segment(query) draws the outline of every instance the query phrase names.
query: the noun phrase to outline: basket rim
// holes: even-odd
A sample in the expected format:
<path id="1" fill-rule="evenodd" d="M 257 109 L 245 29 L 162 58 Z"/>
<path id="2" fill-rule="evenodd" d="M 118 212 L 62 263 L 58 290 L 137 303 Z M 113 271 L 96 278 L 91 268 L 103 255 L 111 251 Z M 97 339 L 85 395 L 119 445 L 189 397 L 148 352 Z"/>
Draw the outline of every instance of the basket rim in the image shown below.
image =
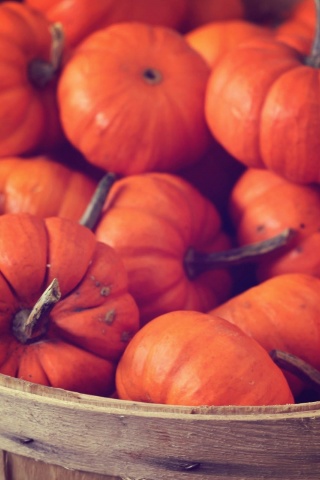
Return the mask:
<path id="1" fill-rule="evenodd" d="M 286 418 L 291 417 L 320 417 L 320 401 L 295 404 L 259 406 L 238 406 L 234 405 L 226 406 L 181 406 L 157 404 L 151 404 L 142 402 L 130 401 L 84 394 L 65 390 L 60 388 L 48 387 L 23 380 L 0 374 L 0 404 L 2 396 L 11 398 L 24 396 L 29 399 L 33 399 L 35 402 L 53 404 L 62 403 L 66 407 L 88 410 L 104 411 L 109 414 L 127 414 L 142 416 L 164 416 L 170 418 L 193 418 L 197 417 L 201 419 L 241 420 L 258 419 L 278 419 L 282 416 Z"/>

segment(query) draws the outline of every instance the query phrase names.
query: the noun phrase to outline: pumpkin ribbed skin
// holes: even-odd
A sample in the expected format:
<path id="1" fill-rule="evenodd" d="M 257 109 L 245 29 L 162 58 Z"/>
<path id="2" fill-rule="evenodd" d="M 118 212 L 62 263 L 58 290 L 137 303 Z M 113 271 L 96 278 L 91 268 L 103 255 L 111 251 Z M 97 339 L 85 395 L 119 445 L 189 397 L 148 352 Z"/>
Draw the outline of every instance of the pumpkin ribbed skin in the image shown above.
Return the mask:
<path id="1" fill-rule="evenodd" d="M 132 22 L 116 24 L 92 34 L 78 47 L 61 74 L 58 91 L 62 123 L 68 139 L 91 163 L 106 171 L 112 171 L 125 175 L 151 171 L 174 171 L 198 160 L 209 148 L 211 139 L 204 115 L 204 98 L 209 69 L 204 60 L 191 48 L 180 34 L 168 28 Z"/>
<path id="2" fill-rule="evenodd" d="M 129 340 L 139 327 L 139 316 L 136 304 L 127 291 L 127 276 L 123 265 L 111 247 L 97 242 L 94 234 L 74 221 L 53 217 L 44 220 L 28 214 L 5 214 L 0 217 L 0 287 L 2 299 L 0 317 L 0 373 L 47 385 L 90 394 L 107 395 L 113 393 L 115 367 Z M 58 279 L 62 296 L 49 315 L 49 324 L 39 339 L 34 339 L 29 343 L 22 343 L 15 335 L 13 326 L 17 316 L 30 311 L 45 289 L 54 278 Z"/>
<path id="3" fill-rule="evenodd" d="M 254 340 L 245 334 L 237 327 L 219 317 L 191 311 L 176 311 L 158 317 L 140 330 L 131 341 L 118 364 L 116 375 L 116 387 L 120 399 L 175 405 L 263 405 L 293 403 L 293 397 L 289 387 L 281 371 L 273 362 L 265 350 Z"/>
<path id="4" fill-rule="evenodd" d="M 278 41 L 259 38 L 251 40 L 228 53 L 212 72 L 208 82 L 206 98 L 206 117 L 213 136 L 236 158 L 248 167 L 269 169 L 289 180 L 304 184 L 320 182 L 320 171 L 318 159 L 318 152 L 320 148 L 320 137 L 318 133 L 320 125 L 319 85 L 320 77 L 319 69 L 305 65 L 305 59 L 298 50 Z M 300 93 L 292 96 L 292 91 Z"/>
<path id="5" fill-rule="evenodd" d="M 257 274 L 259 281 L 279 274 L 299 272 L 320 277 L 320 261 L 318 252 L 320 247 L 320 189 L 318 185 L 300 185 L 289 181 L 270 171 L 255 169 L 247 169 L 237 181 L 233 187 L 230 197 L 230 213 L 236 233 L 239 245 L 243 245 L 261 241 L 274 236 L 286 228 L 291 228 L 295 230 L 296 234 L 291 243 L 280 252 L 274 252 L 267 260 L 261 259 L 257 264 Z"/>
<path id="6" fill-rule="evenodd" d="M 270 279 L 255 286 L 230 299 L 226 302 L 211 310 L 210 314 L 222 317 L 238 327 L 254 339 L 269 352 L 274 349 L 283 351 L 293 354 L 309 363 L 315 368 L 320 369 L 320 280 L 310 275 L 298 274 L 285 274 Z M 284 372 L 292 389 L 296 394 L 301 392 L 303 384 L 297 377 L 290 373 Z"/>
<path id="7" fill-rule="evenodd" d="M 230 246 L 230 241 L 221 228 L 221 220 L 217 208 L 186 181 L 176 175 L 161 173 L 148 173 L 122 178 L 113 185 L 110 191 L 99 222 L 95 230 L 97 239 L 112 246 L 120 256 L 127 270 L 129 279 L 129 288 L 139 307 L 142 324 L 163 313 L 179 309 L 189 309 L 205 311 L 229 297 L 232 281 L 231 274 L 225 269 L 213 269 L 200 275 L 193 279 L 188 278 L 184 265 L 184 260 L 188 251 L 192 248 L 205 252 L 227 250 Z"/>
<path id="8" fill-rule="evenodd" d="M 86 208 L 95 190 L 97 182 L 81 172 L 73 170 L 64 164 L 57 162 L 53 156 L 47 155 L 40 155 L 33 157 L 23 158 L 17 157 L 3 158 L 0 162 L 0 214 L 25 212 L 42 217 L 59 216 L 70 219 L 79 220 Z"/>
<path id="9" fill-rule="evenodd" d="M 42 14 L 32 10 L 23 4 L 12 2 L 6 2 L 0 5 L 0 22 L 1 26 L 0 39 L 0 157 L 25 153 L 33 152 L 44 147 L 48 148 L 63 141 L 64 137 L 61 127 L 56 98 L 56 80 L 54 77 L 45 87 L 38 87 L 33 83 L 29 69 L 32 62 L 36 60 L 51 61 L 51 55 L 52 37 L 50 31 L 50 23 Z"/>

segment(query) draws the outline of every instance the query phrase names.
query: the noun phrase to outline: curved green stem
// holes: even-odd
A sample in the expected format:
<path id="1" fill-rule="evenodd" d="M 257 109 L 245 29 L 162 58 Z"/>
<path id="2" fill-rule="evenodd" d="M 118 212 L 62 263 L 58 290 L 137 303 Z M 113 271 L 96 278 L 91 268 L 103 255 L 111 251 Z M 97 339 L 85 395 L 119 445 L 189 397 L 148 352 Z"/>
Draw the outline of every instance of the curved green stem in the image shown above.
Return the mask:
<path id="1" fill-rule="evenodd" d="M 304 361 L 300 358 L 292 354 L 278 350 L 273 350 L 269 353 L 271 357 L 276 364 L 278 366 L 282 369 L 287 371 L 295 375 L 314 390 L 320 394 L 320 371 L 315 368 L 308 363 Z"/>
<path id="2" fill-rule="evenodd" d="M 49 320 L 49 314 L 57 302 L 60 300 L 61 296 L 58 280 L 54 279 L 44 292 L 31 310 L 23 309 L 17 313 L 13 319 L 12 325 L 12 329 L 15 336 L 20 343 L 27 344 L 33 342 L 41 338 L 44 334 L 46 332 Z"/>
<path id="3" fill-rule="evenodd" d="M 62 58 L 64 47 L 64 33 L 62 25 L 59 23 L 55 23 L 51 25 L 50 31 L 52 39 L 50 58 L 50 61 L 46 61 L 42 59 L 33 59 L 28 65 L 28 78 L 35 87 L 39 88 L 43 88 L 51 81 L 58 71 L 61 65 Z"/>
<path id="4" fill-rule="evenodd" d="M 104 204 L 108 194 L 117 177 L 116 173 L 108 172 L 103 176 L 98 185 L 88 206 L 80 220 L 79 223 L 84 226 L 91 230 L 94 229 L 101 215 Z"/>
<path id="5" fill-rule="evenodd" d="M 188 251 L 184 259 L 184 264 L 185 270 L 189 278 L 193 279 L 202 273 L 209 270 L 228 267 L 257 260 L 267 254 L 287 245 L 296 233 L 295 230 L 288 228 L 276 236 L 258 243 L 242 246 L 225 251 L 208 253 L 203 252 L 199 252 L 191 248 Z"/>

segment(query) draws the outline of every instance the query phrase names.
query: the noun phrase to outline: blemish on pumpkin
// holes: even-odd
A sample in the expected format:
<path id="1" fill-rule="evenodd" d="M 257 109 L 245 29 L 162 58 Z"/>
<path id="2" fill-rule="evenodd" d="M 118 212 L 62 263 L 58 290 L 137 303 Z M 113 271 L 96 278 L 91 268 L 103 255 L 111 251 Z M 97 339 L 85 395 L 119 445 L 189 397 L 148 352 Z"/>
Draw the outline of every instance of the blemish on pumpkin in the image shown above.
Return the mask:
<path id="1" fill-rule="evenodd" d="M 116 312 L 114 309 L 107 312 L 104 318 L 104 322 L 108 324 L 108 325 L 112 325 L 115 319 Z"/>
<path id="2" fill-rule="evenodd" d="M 103 296 L 108 296 L 110 294 L 111 290 L 111 288 L 106 286 L 104 287 L 102 287 L 100 291 L 100 295 Z"/>
<path id="3" fill-rule="evenodd" d="M 305 224 L 303 223 L 302 223 L 298 226 L 302 229 L 306 228 L 305 227 Z"/>
<path id="4" fill-rule="evenodd" d="M 256 227 L 256 231 L 258 232 L 262 232 L 265 228 L 265 226 L 263 225 L 259 225 Z"/>
<path id="5" fill-rule="evenodd" d="M 121 337 L 121 341 L 125 343 L 129 342 L 129 339 L 130 341 L 132 337 L 132 333 L 130 332 L 124 332 L 126 331 L 122 332 Z"/>

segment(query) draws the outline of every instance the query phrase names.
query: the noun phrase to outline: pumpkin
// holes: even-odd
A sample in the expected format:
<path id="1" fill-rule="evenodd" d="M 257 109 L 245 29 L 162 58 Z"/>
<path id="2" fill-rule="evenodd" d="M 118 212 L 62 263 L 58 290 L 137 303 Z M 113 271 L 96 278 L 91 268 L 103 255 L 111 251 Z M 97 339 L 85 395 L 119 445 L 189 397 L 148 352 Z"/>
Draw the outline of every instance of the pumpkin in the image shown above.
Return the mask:
<path id="1" fill-rule="evenodd" d="M 255 339 L 268 352 L 277 349 L 293 354 L 307 362 L 315 368 L 320 369 L 320 279 L 307 274 L 292 273 L 277 276 L 258 284 L 231 298 L 226 302 L 211 310 L 209 314 L 221 317 L 235 325 L 248 335 Z M 297 395 L 305 387 L 299 378 L 288 372 L 284 372 L 293 392 Z"/>
<path id="2" fill-rule="evenodd" d="M 235 183 L 231 192 L 229 202 L 229 210 L 239 246 L 265 240 L 274 236 L 285 228 L 291 228 L 295 230 L 296 234 L 291 243 L 278 252 L 273 252 L 265 262 L 263 256 L 255 264 L 257 277 L 260 281 L 278 274 L 300 272 L 320 277 L 320 258 L 318 253 L 320 248 L 320 189 L 318 185 L 302 185 L 291 182 L 270 171 L 257 169 L 247 169 Z"/>
<path id="3" fill-rule="evenodd" d="M 61 127 L 56 96 L 56 84 L 60 63 L 63 53 L 63 38 L 60 26 L 50 24 L 41 13 L 36 12 L 22 3 L 6 2 L 0 5 L 0 22 L 1 26 L 0 41 L 0 157 L 17 155 L 34 152 L 44 148 L 49 148 L 66 140 Z"/>
<path id="4" fill-rule="evenodd" d="M 224 269 L 219 268 L 198 275 L 192 271 L 197 270 L 192 259 L 193 250 L 217 252 L 228 249 L 231 245 L 229 237 L 222 231 L 220 215 L 214 205 L 185 180 L 172 174 L 160 173 L 146 173 L 122 178 L 113 184 L 109 192 L 99 220 L 94 230 L 97 239 L 113 247 L 121 258 L 128 273 L 130 291 L 138 305 L 142 324 L 161 314 L 172 310 L 181 309 L 207 310 L 230 296 L 232 282 L 231 275 Z M 190 259 L 186 256 L 189 251 Z"/>
<path id="5" fill-rule="evenodd" d="M 98 183 L 88 175 L 74 169 L 58 161 L 58 155 L 48 154 L 29 157 L 6 157 L 1 159 L 0 164 L 0 214 L 9 213 L 27 212 L 42 217 L 59 216 L 75 220 L 79 220 L 84 213 L 88 203 L 92 197 Z"/>
<path id="6" fill-rule="evenodd" d="M 242 19 L 219 21 L 204 24 L 188 32 L 185 37 L 190 46 L 196 50 L 206 61 L 212 70 L 219 60 L 228 52 L 234 48 L 240 43 L 246 41 L 252 37 L 272 37 L 272 33 L 271 29 L 253 23 Z"/>
<path id="7" fill-rule="evenodd" d="M 112 248 L 97 241 L 93 233 L 88 229 L 71 220 L 54 217 L 42 219 L 28 213 L 0 215 L 0 282 L 1 300 L 0 333 L 0 373 L 45 385 L 89 394 L 108 395 L 114 391 L 114 378 L 116 365 L 130 339 L 139 328 L 139 314 L 136 304 L 127 290 L 127 275 L 122 263 Z"/>
<path id="8" fill-rule="evenodd" d="M 262 405 L 294 403 L 293 396 L 282 372 L 273 362 L 266 351 L 255 341 L 229 322 L 219 317 L 193 311 L 175 311 L 163 315 L 154 319 L 137 332 L 127 347 L 117 367 L 116 376 L 116 389 L 120 399 L 160 404 L 183 405 Z"/>
<path id="9" fill-rule="evenodd" d="M 51 22 L 60 22 L 64 27 L 66 38 L 66 45 L 72 48 L 77 45 L 89 35 L 95 31 L 106 27 L 112 24 L 120 22 L 137 21 L 166 26 L 172 28 L 178 28 L 184 19 L 186 12 L 186 0 L 153 0 L 152 2 L 145 0 L 37 0 L 25 0 L 28 5 L 44 13 Z"/>
<path id="10" fill-rule="evenodd" d="M 203 59 L 187 43 L 182 35 L 169 28 L 132 22 L 116 24 L 92 34 L 77 48 L 60 75 L 58 94 L 62 123 L 68 140 L 84 155 L 88 162 L 106 171 L 112 171 L 122 175 L 134 174 L 152 170 L 172 171 L 194 162 L 207 151 L 212 140 L 204 116 L 204 98 L 209 69 Z"/>
<path id="11" fill-rule="evenodd" d="M 318 44 L 316 36 L 311 55 L 305 56 L 298 50 L 274 39 L 256 38 L 249 41 L 228 53 L 211 73 L 207 87 L 205 106 L 207 122 L 214 137 L 236 158 L 247 166 L 254 168 L 266 168 L 291 181 L 306 184 L 320 182 L 320 171 L 318 159 L 318 152 L 320 148 L 320 137 L 318 133 L 320 126 L 320 110 L 318 84 L 320 75 L 318 67 Z M 292 95 L 293 90 L 298 94 Z"/>
<path id="12" fill-rule="evenodd" d="M 286 244 L 290 239 L 290 231 L 282 232 L 277 239 L 243 249 L 229 249 L 231 243 L 229 237 L 221 227 L 221 217 L 214 205 L 190 184 L 181 177 L 171 174 L 153 172 L 125 177 L 115 182 L 110 188 L 104 206 L 98 193 L 96 197 L 98 206 L 103 205 L 102 212 L 97 215 L 94 201 L 81 223 L 93 229 L 98 240 L 112 246 L 120 256 L 128 273 L 129 281 L 129 290 L 138 304 L 142 324 L 163 313 L 178 309 L 206 311 L 230 296 L 233 275 L 226 269 L 241 261 L 253 261 L 256 254 L 263 255 Z M 95 218 L 99 217 L 98 222 L 91 222 L 90 213 L 91 207 Z"/>
<path id="13" fill-rule="evenodd" d="M 242 0 L 226 0 L 223 2 L 208 0 L 187 0 L 187 9 L 184 27 L 183 27 L 185 31 L 189 31 L 209 23 L 227 20 L 240 19 L 244 17 L 244 5 Z"/>

